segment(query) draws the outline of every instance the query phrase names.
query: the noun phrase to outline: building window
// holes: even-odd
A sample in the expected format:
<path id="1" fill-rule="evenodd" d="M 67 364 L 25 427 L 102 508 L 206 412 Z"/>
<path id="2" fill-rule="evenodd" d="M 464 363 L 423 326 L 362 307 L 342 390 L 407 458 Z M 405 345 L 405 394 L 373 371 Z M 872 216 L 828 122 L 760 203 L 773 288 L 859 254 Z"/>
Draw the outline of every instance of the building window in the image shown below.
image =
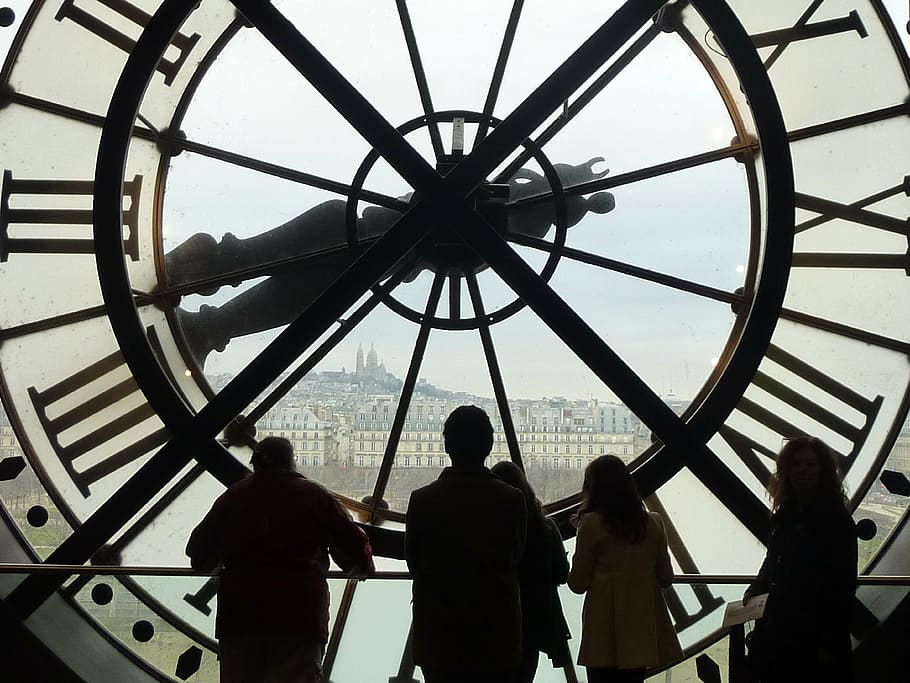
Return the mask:
<path id="1" fill-rule="evenodd" d="M 408 455 L 406 455 L 404 459 L 404 465 L 406 466 L 410 466 L 410 456 Z"/>
<path id="2" fill-rule="evenodd" d="M 581 469 L 582 467 L 582 458 L 576 458 L 575 462 L 576 468 L 577 469 Z"/>
<path id="3" fill-rule="evenodd" d="M 553 463 L 553 467 L 555 468 L 559 468 L 559 458 L 557 457 L 555 457 L 552 459 Z"/>
<path id="4" fill-rule="evenodd" d="M 592 454 L 594 453 L 594 449 L 593 445 L 589 445 L 588 448 L 588 454 Z"/>
<path id="5" fill-rule="evenodd" d="M 359 461 L 359 465 L 360 467 L 364 467 L 364 463 L 365 459 L 363 455 L 360 455 L 358 461 Z"/>
<path id="6" fill-rule="evenodd" d="M 417 467 L 420 467 L 422 463 L 422 460 L 420 456 L 416 456 L 415 460 L 416 462 L 415 463 Z"/>

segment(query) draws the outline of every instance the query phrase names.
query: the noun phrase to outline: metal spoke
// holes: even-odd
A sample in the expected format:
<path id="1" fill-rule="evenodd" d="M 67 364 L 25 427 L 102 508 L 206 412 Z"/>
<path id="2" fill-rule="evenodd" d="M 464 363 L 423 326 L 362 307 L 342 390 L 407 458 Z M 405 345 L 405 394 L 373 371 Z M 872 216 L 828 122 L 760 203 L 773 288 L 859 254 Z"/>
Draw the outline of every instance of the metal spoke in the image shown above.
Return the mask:
<path id="1" fill-rule="evenodd" d="M 389 434 L 386 448 L 374 488 L 370 512 L 370 519 L 374 519 L 380 502 L 383 498 L 391 471 L 406 417 L 417 381 L 419 371 L 425 352 L 432 326 L 432 321 L 438 306 L 445 279 L 444 273 L 437 273 L 430 291 L 424 313 L 424 320 L 420 328 L 412 355 L 408 371 L 403 383 L 395 416 Z"/>
<path id="2" fill-rule="evenodd" d="M 438 162 L 445 155 L 438 123 L 432 116 L 435 112 L 431 97 L 427 80 L 408 9 L 406 0 L 396 0 L 397 7 L 404 35 L 422 106 L 428 122 L 427 126 L 435 156 Z"/>
<path id="3" fill-rule="evenodd" d="M 410 261 L 397 269 L 395 274 L 383 284 L 377 286 L 371 296 L 355 311 L 343 320 L 335 331 L 299 366 L 294 370 L 267 396 L 258 402 L 256 406 L 238 425 L 240 432 L 247 432 L 272 408 L 333 349 L 375 309 L 385 296 L 393 291 L 414 266 L 414 262 Z"/>
<path id="4" fill-rule="evenodd" d="M 653 391 L 553 289 L 478 216 L 472 214 L 456 224 L 458 231 L 467 242 L 528 305 L 539 317 L 608 388 L 666 444 L 671 446 L 668 455 L 671 462 L 687 466 L 693 474 L 716 491 L 718 498 L 735 511 L 750 531 L 760 537 L 765 526 L 764 507 L 745 485 L 731 473 L 690 427 L 677 416 Z M 653 469 L 644 466 L 637 472 L 644 493 L 649 494 L 659 483 Z M 664 457 L 663 468 L 668 465 Z"/>
<path id="5" fill-rule="evenodd" d="M 560 247 L 542 239 L 509 232 L 506 236 L 508 240 L 515 243 L 549 252 L 557 251 L 563 257 L 633 277 L 729 304 L 742 304 L 746 302 L 746 297 L 740 294 L 719 289 L 674 276 L 572 248 Z"/>
<path id="6" fill-rule="evenodd" d="M 335 193 L 346 197 L 355 198 L 369 203 L 403 212 L 408 207 L 408 203 L 392 196 L 363 189 L 355 190 L 351 185 L 244 155 L 190 140 L 172 139 L 173 144 L 187 151 L 237 166 L 257 171 L 267 175 Z M 167 136 L 161 136 L 163 141 L 167 141 Z"/>
<path id="7" fill-rule="evenodd" d="M 274 5 L 256 0 L 232 0 L 235 5 L 259 31 L 285 58 L 352 126 L 392 167 L 416 189 L 428 191 L 439 187 L 439 175 L 403 137 L 342 75 L 298 30 Z"/>
<path id="8" fill-rule="evenodd" d="M 104 547 L 105 557 L 103 564 L 111 564 L 106 558 L 117 556 L 128 545 L 163 512 L 193 483 L 206 471 L 201 465 L 196 464 L 175 484 L 118 537 L 116 541 Z M 73 596 L 93 578 L 89 573 L 80 576 L 67 587 L 67 592 Z"/>
<path id="9" fill-rule="evenodd" d="M 535 138 L 538 147 L 542 147 L 567 125 L 575 117 L 612 81 L 646 48 L 662 31 L 656 23 L 651 26 L 624 51 L 576 100 L 567 107 L 564 114 L 548 126 L 540 135 Z M 532 157 L 533 153 L 525 148 L 498 176 L 496 182 L 506 182 Z"/>
<path id="10" fill-rule="evenodd" d="M 459 320 L 461 317 L 461 273 L 454 272 L 449 275 L 449 318 L 453 320 Z"/>
<path id="11" fill-rule="evenodd" d="M 514 0 L 511 12 L 504 34 L 483 109 L 483 115 L 479 121 L 478 128 L 474 143 L 474 147 L 486 137 L 489 127 L 489 120 L 494 111 L 500 88 L 523 7 L 524 0 Z"/>
<path id="12" fill-rule="evenodd" d="M 479 286 L 475 274 L 471 272 L 466 275 L 468 288 L 472 301 L 475 316 L 478 320 L 478 329 L 497 403 L 503 430 L 505 434 L 511 458 L 519 467 L 524 468 L 519 445 L 513 421 L 506 391 L 488 323 Z"/>
<path id="13" fill-rule="evenodd" d="M 664 3 L 658 0 L 630 0 L 621 7 L 599 28 L 521 104 L 476 147 L 474 151 L 447 176 L 447 185 L 457 192 L 470 191 L 527 138 L 603 64 L 611 58 L 660 8 Z"/>
<path id="14" fill-rule="evenodd" d="M 910 343 L 834 321 L 786 308 L 782 308 L 780 314 L 781 318 L 862 342 L 868 344 L 895 351 L 910 356 Z"/>
<path id="15" fill-rule="evenodd" d="M 615 188 L 668 174 L 735 157 L 746 152 L 759 149 L 760 145 L 756 142 L 735 143 L 722 148 L 646 167 L 633 171 L 606 177 L 600 179 L 563 188 L 563 192 L 567 196 L 587 194 L 602 190 Z M 529 196 L 506 205 L 511 209 L 553 201 L 553 192 L 547 192 Z"/>
<path id="16" fill-rule="evenodd" d="M 279 259 L 269 260 L 252 267 L 235 269 L 215 276 L 191 280 L 155 290 L 154 294 L 148 296 L 156 301 L 171 299 L 175 297 L 204 292 L 230 285 L 236 285 L 247 280 L 265 276 L 279 274 L 284 271 L 292 268 L 296 269 L 312 262 L 317 262 L 324 258 L 346 254 L 350 255 L 350 249 L 347 244 L 304 254 L 300 254 Z M 369 238 L 362 241 L 360 245 L 371 245 L 379 238 Z"/>
<path id="17" fill-rule="evenodd" d="M 323 657 L 321 681 L 330 681 L 331 674 L 337 655 L 341 640 L 344 634 L 345 628 L 359 580 L 348 579 L 341 597 L 333 625 L 332 632 Z"/>
<path id="18" fill-rule="evenodd" d="M 398 198 L 364 189 L 355 192 L 350 185 L 220 148 L 191 140 L 187 140 L 168 133 L 158 133 L 152 130 L 135 126 L 131 134 L 134 137 L 184 150 L 237 166 L 253 170 L 275 177 L 357 199 L 387 208 L 403 211 L 407 208 L 408 204 Z M 30 108 L 102 128 L 105 122 L 105 117 L 75 108 L 16 92 L 3 93 L 2 98 Z"/>

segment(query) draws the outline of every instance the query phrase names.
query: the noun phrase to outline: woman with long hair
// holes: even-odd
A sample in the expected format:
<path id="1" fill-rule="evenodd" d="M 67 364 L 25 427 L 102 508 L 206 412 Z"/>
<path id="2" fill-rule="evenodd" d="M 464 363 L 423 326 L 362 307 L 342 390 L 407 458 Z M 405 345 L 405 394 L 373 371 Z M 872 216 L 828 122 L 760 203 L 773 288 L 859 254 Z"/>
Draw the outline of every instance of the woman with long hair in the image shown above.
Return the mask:
<path id="1" fill-rule="evenodd" d="M 509 461 L 503 461 L 492 466 L 492 472 L 506 483 L 522 492 L 526 503 L 527 519 L 527 537 L 525 549 L 519 568 L 522 615 L 522 660 L 515 683 L 532 683 L 538 666 L 539 653 L 544 652 L 549 656 L 554 667 L 560 668 L 570 663 L 567 641 L 570 636 L 557 591 L 559 585 L 566 583 L 569 567 L 561 534 L 555 522 L 545 516 L 540 502 L 521 468 Z"/>
<path id="2" fill-rule="evenodd" d="M 570 589 L 585 596 L 582 618 L 582 636 L 577 663 L 586 666 L 589 683 L 639 683 L 644 681 L 645 669 L 679 659 L 682 654 L 661 589 L 671 584 L 673 575 L 663 521 L 657 513 L 646 510 L 631 475 L 622 460 L 612 454 L 595 458 L 586 468 L 582 490 L 582 501 L 578 512 L 576 547 L 568 582 Z"/>
<path id="3" fill-rule="evenodd" d="M 767 487 L 773 504 L 766 556 L 755 581 L 743 595 L 744 604 L 757 594 L 768 593 L 764 614 L 749 637 L 749 662 L 760 682 L 813 681 L 839 682 L 851 680 L 852 651 L 849 621 L 855 589 L 857 565 L 857 546 L 855 525 L 849 512 L 837 456 L 827 444 L 815 437 L 803 436 L 787 440 L 776 458 L 776 469 Z"/>

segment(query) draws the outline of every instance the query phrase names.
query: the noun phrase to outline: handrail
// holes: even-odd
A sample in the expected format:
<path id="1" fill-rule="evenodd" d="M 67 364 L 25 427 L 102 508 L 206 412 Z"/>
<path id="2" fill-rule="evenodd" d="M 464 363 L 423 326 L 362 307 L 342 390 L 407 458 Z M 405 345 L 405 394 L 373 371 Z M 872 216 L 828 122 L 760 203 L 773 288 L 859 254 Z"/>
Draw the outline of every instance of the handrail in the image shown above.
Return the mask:
<path id="1" fill-rule="evenodd" d="M 196 571 L 188 567 L 156 566 L 82 565 L 25 563 L 0 563 L 0 574 L 29 574 L 34 573 L 88 575 L 170 576 L 179 577 L 207 577 L 218 573 Z M 676 574 L 673 579 L 674 584 L 748 585 L 757 577 L 753 574 L 732 575 L 728 574 Z M 857 585 L 881 585 L 910 586 L 910 575 L 859 575 L 857 579 Z M 410 573 L 406 571 L 378 571 L 371 575 L 369 579 L 395 580 L 406 580 L 411 578 Z M 330 571 L 326 577 L 332 579 L 347 579 L 349 575 L 340 571 Z"/>

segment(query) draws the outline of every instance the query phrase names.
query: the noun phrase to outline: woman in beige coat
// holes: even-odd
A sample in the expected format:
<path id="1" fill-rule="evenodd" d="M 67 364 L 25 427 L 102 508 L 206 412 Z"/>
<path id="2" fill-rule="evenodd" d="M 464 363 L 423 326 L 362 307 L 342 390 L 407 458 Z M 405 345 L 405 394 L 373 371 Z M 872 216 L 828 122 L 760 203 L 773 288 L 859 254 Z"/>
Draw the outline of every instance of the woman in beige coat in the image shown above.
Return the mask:
<path id="1" fill-rule="evenodd" d="M 578 663 L 586 667 L 589 683 L 643 682 L 646 669 L 678 659 L 682 654 L 661 590 L 671 584 L 672 572 L 663 522 L 658 514 L 646 511 L 631 476 L 623 462 L 614 455 L 597 457 L 586 469 L 577 524 L 576 548 L 568 581 L 569 588 L 577 593 L 585 593 L 582 621 L 582 632 Z"/>

